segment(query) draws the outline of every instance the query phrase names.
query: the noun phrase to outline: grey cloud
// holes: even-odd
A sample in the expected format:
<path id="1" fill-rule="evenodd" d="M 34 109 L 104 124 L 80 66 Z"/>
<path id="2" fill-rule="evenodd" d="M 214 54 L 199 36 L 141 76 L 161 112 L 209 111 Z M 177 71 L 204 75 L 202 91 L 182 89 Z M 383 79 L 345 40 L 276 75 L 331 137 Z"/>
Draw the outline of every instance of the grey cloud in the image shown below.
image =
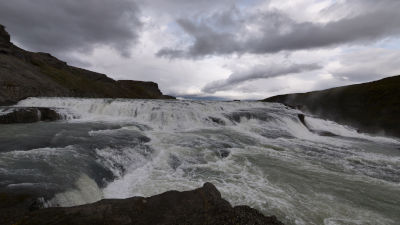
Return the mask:
<path id="1" fill-rule="evenodd" d="M 323 68 L 317 64 L 272 64 L 270 65 L 262 65 L 256 66 L 248 70 L 241 71 L 232 73 L 227 79 L 214 81 L 206 85 L 202 90 L 203 92 L 210 93 L 214 93 L 218 91 L 228 90 L 233 88 L 239 84 L 248 81 L 259 79 L 263 79 L 281 76 L 309 71 L 317 70 Z"/>
<path id="2" fill-rule="evenodd" d="M 128 0 L 56 0 L 15 0 L 9 1 L 0 1 L 0 22 L 7 26 L 7 30 L 12 34 L 14 39 L 30 50 L 37 51 L 51 52 L 59 56 L 66 54 L 70 51 L 90 52 L 95 47 L 99 45 L 107 45 L 121 53 L 124 56 L 129 56 L 129 48 L 137 40 L 141 26 L 138 16 L 140 12 L 135 2 Z"/>
<path id="3" fill-rule="evenodd" d="M 165 13 L 171 15 L 172 17 L 179 16 L 195 16 L 198 14 L 206 14 L 219 11 L 223 8 L 234 4 L 235 0 L 217 0 L 219 1 L 211 0 L 138 0 L 139 4 L 151 10 L 157 11 L 158 14 L 162 14 Z"/>
<path id="4" fill-rule="evenodd" d="M 378 7 L 365 13 L 361 13 L 355 16 L 345 17 L 337 21 L 329 22 L 325 24 L 308 22 L 298 22 L 277 11 L 271 11 L 249 15 L 242 15 L 239 17 L 233 17 L 236 24 L 235 29 L 231 30 L 221 29 L 215 25 L 225 17 L 219 15 L 200 20 L 184 19 L 176 20 L 181 29 L 193 39 L 193 43 L 183 49 L 169 48 L 165 48 L 160 50 L 157 55 L 159 56 L 175 58 L 177 57 L 198 58 L 211 55 L 243 54 L 246 53 L 259 54 L 274 53 L 287 50 L 296 50 L 309 49 L 333 46 L 344 44 L 363 44 L 389 37 L 400 35 L 400 15 L 398 12 L 400 5 L 400 1 L 385 1 L 385 7 Z M 247 27 L 253 27 L 251 30 Z M 358 1 L 360 5 L 362 1 Z"/>
<path id="5" fill-rule="evenodd" d="M 368 49 L 366 50 L 349 53 L 345 55 L 340 58 L 340 67 L 336 69 L 329 71 L 335 78 L 348 81 L 353 83 L 355 82 L 357 83 L 370 81 L 385 77 L 387 76 L 398 75 L 400 74 L 400 67 L 399 65 L 400 51 L 398 50 L 380 49 Z"/>
<path id="6" fill-rule="evenodd" d="M 330 16 L 336 17 L 336 18 L 340 19 L 346 16 L 354 16 L 359 15 L 362 13 L 370 12 L 379 11 L 386 8 L 395 7 L 399 0 L 382 0 L 378 1 L 374 0 L 346 0 L 344 1 L 337 1 L 333 2 L 333 4 L 326 8 L 320 11 L 320 14 Z"/>
<path id="7" fill-rule="evenodd" d="M 176 22 L 188 33 L 196 37 L 196 41 L 190 48 L 190 54 L 194 56 L 203 55 L 207 55 L 223 53 L 229 53 L 229 49 L 233 47 L 232 45 L 235 41 L 234 37 L 229 34 L 229 32 L 216 32 L 210 27 L 206 25 L 197 25 L 187 20 L 180 19 Z M 172 49 L 161 49 L 157 54 L 157 56 L 163 56 L 167 55 L 173 57 L 186 57 L 187 52 L 182 50 Z M 220 40 L 224 40 L 225 41 L 217 42 Z M 215 43 L 218 42 L 218 44 Z"/>

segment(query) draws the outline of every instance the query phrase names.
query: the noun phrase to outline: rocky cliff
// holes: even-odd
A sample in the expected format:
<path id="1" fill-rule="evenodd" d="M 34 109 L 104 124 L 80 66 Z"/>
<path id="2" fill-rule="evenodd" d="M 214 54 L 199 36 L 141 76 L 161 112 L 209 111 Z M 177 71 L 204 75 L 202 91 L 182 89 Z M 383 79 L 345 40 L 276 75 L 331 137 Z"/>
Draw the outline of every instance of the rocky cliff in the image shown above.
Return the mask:
<path id="1" fill-rule="evenodd" d="M 47 53 L 35 53 L 26 51 L 17 47 L 10 42 L 10 36 L 6 31 L 4 26 L 0 25 L 0 105 L 5 105 L 12 104 L 22 99 L 29 97 L 65 97 L 122 98 L 170 99 L 174 97 L 163 95 L 159 89 L 157 84 L 152 82 L 132 81 L 116 81 L 102 74 L 70 66 Z"/>
<path id="2" fill-rule="evenodd" d="M 221 194 L 212 183 L 206 183 L 200 188 L 190 191 L 181 192 L 175 191 L 170 191 L 151 197 L 135 197 L 127 199 L 110 199 L 104 200 L 91 204 L 66 208 L 54 208 L 38 209 L 33 205 L 24 204 L 27 198 L 23 196 L 16 198 L 14 197 L 0 196 L 0 213 L 2 213 L 0 220 L 1 224 L 38 225 L 48 224 L 57 225 L 85 225 L 89 224 L 93 225 L 102 224 L 125 225 L 184 225 L 188 224 L 193 225 L 234 225 L 238 224 L 243 225 L 284 225 L 274 216 L 264 216 L 256 210 L 247 206 L 240 206 L 232 207 L 229 202 L 221 198 Z M 16 207 L 9 207 L 11 203 Z M 7 206 L 2 209 L 2 205 Z"/>
<path id="3" fill-rule="evenodd" d="M 308 112 L 334 121 L 352 126 L 359 129 L 360 131 L 393 136 L 400 137 L 400 76 L 395 76 L 372 82 L 341 87 L 320 91 L 316 91 L 307 93 L 303 93 L 280 95 L 265 99 L 262 101 L 274 102 L 278 102 L 297 107 Z"/>

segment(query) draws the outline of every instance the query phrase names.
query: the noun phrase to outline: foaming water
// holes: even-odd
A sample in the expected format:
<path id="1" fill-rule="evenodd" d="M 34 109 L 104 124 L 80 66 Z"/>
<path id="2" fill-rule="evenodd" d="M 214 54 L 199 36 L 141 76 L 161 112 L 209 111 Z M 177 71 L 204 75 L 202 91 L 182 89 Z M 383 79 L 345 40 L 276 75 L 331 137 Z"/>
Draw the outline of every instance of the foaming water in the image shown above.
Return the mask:
<path id="1" fill-rule="evenodd" d="M 149 196 L 169 190 L 187 190 L 199 187 L 207 181 L 215 184 L 225 198 L 235 205 L 246 204 L 256 208 L 268 215 L 275 215 L 286 224 L 396 224 L 400 219 L 400 153 L 398 140 L 359 133 L 355 129 L 306 115 L 305 122 L 307 127 L 300 122 L 298 116 L 301 112 L 278 104 L 255 102 L 217 102 L 195 101 L 51 98 L 31 98 L 20 102 L 17 106 L 36 106 L 56 108 L 65 114 L 66 120 L 58 122 L 3 126 L 0 133 L 0 189 L 23 190 L 33 191 L 45 189 L 47 194 L 43 196 L 49 205 L 71 206 L 92 202 L 105 198 L 125 198 L 138 195 Z"/>
<path id="2" fill-rule="evenodd" d="M 72 206 L 85 204 L 89 203 L 93 203 L 104 197 L 102 191 L 94 180 L 89 177 L 85 174 L 81 174 L 75 183 L 75 188 L 62 192 L 58 193 L 50 200 L 47 203 L 48 206 L 59 206 L 68 207 Z"/>

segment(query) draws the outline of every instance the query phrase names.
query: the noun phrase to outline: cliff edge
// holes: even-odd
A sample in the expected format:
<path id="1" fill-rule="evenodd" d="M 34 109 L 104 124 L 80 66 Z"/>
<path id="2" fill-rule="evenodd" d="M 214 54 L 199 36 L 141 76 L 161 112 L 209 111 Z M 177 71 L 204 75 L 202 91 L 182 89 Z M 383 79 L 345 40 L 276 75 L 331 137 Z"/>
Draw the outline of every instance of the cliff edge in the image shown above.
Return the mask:
<path id="1" fill-rule="evenodd" d="M 400 137 L 400 76 L 395 76 L 371 82 L 340 87 L 319 91 L 274 96 L 263 100 L 267 102 L 277 102 L 297 107 L 305 111 L 319 116 L 328 119 L 341 123 L 352 126 L 364 132 Z"/>
<path id="2" fill-rule="evenodd" d="M 77 97 L 100 98 L 130 98 L 153 99 L 173 99 L 174 97 L 163 95 L 159 89 L 157 84 L 153 82 L 133 81 L 116 81 L 103 74 L 98 73 L 67 65 L 67 63 L 60 60 L 47 53 L 35 53 L 26 51 L 16 46 L 10 42 L 10 36 L 6 31 L 4 26 L 0 25 L 0 105 L 10 105 L 28 97 Z"/>

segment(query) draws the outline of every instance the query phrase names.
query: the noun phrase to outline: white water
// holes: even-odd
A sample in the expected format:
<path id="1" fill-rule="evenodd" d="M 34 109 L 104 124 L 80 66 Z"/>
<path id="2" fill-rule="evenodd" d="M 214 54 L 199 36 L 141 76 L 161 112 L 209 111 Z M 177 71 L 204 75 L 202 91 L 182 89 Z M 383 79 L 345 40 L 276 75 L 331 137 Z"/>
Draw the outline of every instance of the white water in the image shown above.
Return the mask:
<path id="1" fill-rule="evenodd" d="M 235 205 L 246 204 L 261 210 L 266 215 L 275 215 L 287 224 L 397 224 L 400 201 L 400 144 L 398 140 L 358 133 L 354 129 L 331 122 L 307 116 L 306 125 L 313 130 L 326 131 L 339 136 L 321 136 L 307 129 L 297 118 L 298 111 L 279 104 L 256 102 L 228 102 L 88 99 L 60 98 L 31 98 L 20 102 L 17 106 L 56 107 L 70 120 L 54 124 L 56 132 L 49 142 L 51 148 L 35 150 L 28 144 L 23 145 L 29 153 L 14 150 L 0 154 L 0 169 L 8 169 L 7 159 L 22 163 L 29 159 L 40 166 L 49 165 L 57 171 L 69 171 L 74 184 L 68 187 L 66 191 L 57 193 L 50 203 L 67 206 L 91 202 L 104 198 L 125 198 L 138 195 L 149 196 L 169 190 L 187 190 L 199 187 L 206 181 L 214 183 L 225 198 Z M 90 163 L 103 167 L 92 175 L 92 169 L 86 166 Z M 34 125 L 27 136 L 32 135 L 45 124 Z M 101 183 L 103 173 L 114 178 Z M 62 183 L 63 178 L 55 175 L 54 184 Z M 24 173 L 21 167 L 12 171 Z M 85 162 L 72 166 L 71 162 Z"/>

